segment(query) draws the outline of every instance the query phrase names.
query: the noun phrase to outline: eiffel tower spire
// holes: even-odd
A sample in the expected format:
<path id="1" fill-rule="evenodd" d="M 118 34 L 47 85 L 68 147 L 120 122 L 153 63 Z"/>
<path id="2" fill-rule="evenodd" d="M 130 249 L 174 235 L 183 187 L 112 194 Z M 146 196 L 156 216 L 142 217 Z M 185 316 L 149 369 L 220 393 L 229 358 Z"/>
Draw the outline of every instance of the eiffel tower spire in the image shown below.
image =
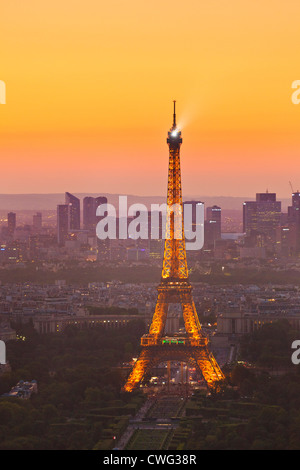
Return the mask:
<path id="1" fill-rule="evenodd" d="M 181 131 L 176 126 L 175 100 L 174 103 L 173 126 L 168 133 L 167 142 L 169 146 L 169 164 L 168 179 L 167 202 L 167 218 L 166 235 L 162 279 L 166 280 L 171 279 L 176 280 L 188 278 L 188 271 L 186 259 L 185 243 L 183 221 L 183 214 L 182 191 L 181 180 L 180 157 L 180 147 L 182 142 Z"/>
<path id="2" fill-rule="evenodd" d="M 203 376 L 209 388 L 217 387 L 223 381 L 224 377 L 222 372 L 214 357 L 208 348 L 208 340 L 202 331 L 192 295 L 192 286 L 189 284 L 183 222 L 183 211 L 180 164 L 180 147 L 182 142 L 181 133 L 176 124 L 176 113 L 174 100 L 173 126 L 168 133 L 167 142 L 169 146 L 169 159 L 167 205 L 167 221 L 165 247 L 161 281 L 158 287 L 158 296 L 155 310 L 149 330 L 141 339 L 141 352 L 124 386 L 124 390 L 130 392 L 139 384 L 155 365 L 170 360 L 195 363 Z M 185 325 L 186 334 L 172 337 L 166 336 L 164 332 L 169 306 L 173 303 L 180 303 Z"/>
<path id="3" fill-rule="evenodd" d="M 175 130 L 176 126 L 176 100 L 174 100 L 173 103 L 174 103 L 174 107 L 173 120 L 173 127 Z"/>

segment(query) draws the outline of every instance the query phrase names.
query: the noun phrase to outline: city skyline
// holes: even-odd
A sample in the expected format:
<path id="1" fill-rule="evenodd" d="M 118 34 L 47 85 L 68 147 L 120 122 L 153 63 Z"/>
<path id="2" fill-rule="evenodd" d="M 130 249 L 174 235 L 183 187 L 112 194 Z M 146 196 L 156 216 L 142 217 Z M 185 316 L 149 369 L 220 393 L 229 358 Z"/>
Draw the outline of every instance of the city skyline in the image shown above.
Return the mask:
<path id="1" fill-rule="evenodd" d="M 300 450 L 300 174 L 299 170 L 300 134 L 299 0 L 234 0 L 188 1 L 94 0 L 28 0 L 24 2 L 1 2 L 0 136 L 1 179 L 0 200 L 0 450 L 50 450 L 87 451 L 97 464 L 115 465 L 202 464 L 204 450 Z"/>
<path id="2" fill-rule="evenodd" d="M 165 194 L 166 148 L 163 137 L 168 125 L 172 100 L 177 99 L 179 121 L 185 144 L 182 160 L 184 194 L 189 195 L 199 194 L 249 197 L 255 190 L 276 192 L 279 198 L 290 197 L 290 179 L 296 190 L 300 185 L 300 178 L 294 170 L 297 166 L 300 147 L 299 119 L 300 107 L 292 103 L 292 83 L 299 78 L 296 62 L 299 31 L 297 19 L 300 7 L 296 1 L 285 3 L 267 0 L 260 6 L 251 1 L 204 4 L 189 0 L 183 10 L 176 1 L 156 2 L 150 7 L 134 0 L 126 3 L 118 1 L 103 5 L 91 0 L 83 6 L 68 0 L 62 5 L 56 0 L 38 5 L 31 0 L 24 5 L 3 4 L 0 25 L 7 46 L 3 48 L 1 78 L 6 84 L 6 104 L 0 106 L 0 131 L 3 172 L 10 175 L 2 184 L 2 192 L 6 194 L 64 192 L 66 187 L 70 192 L 117 193 L 135 193 L 140 195 Z"/>

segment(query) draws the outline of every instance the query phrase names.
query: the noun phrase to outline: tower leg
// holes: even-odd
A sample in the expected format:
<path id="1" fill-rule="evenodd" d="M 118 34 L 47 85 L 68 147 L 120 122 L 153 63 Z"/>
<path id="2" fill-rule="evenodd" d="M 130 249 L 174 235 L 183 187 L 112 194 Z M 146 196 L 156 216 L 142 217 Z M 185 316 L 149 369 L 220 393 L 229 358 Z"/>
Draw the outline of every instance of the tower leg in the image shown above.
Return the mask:
<path id="1" fill-rule="evenodd" d="M 196 361 L 197 365 L 201 371 L 204 379 L 207 383 L 208 387 L 212 389 L 218 387 L 224 379 L 224 376 L 217 362 L 212 354 L 206 349 L 196 350 L 194 354 L 194 358 Z"/>
<path id="2" fill-rule="evenodd" d="M 182 296 L 182 309 L 185 326 L 185 328 L 189 336 L 198 340 L 201 336 L 201 327 L 196 310 L 195 305 L 193 301 L 191 296 L 189 295 L 187 299 L 186 296 Z"/>
<path id="3" fill-rule="evenodd" d="M 155 310 L 149 332 L 150 335 L 157 336 L 161 337 L 163 335 L 168 311 L 168 302 L 164 293 L 159 293 Z"/>
<path id="4" fill-rule="evenodd" d="M 124 391 L 129 392 L 133 391 L 141 380 L 145 376 L 146 372 L 150 370 L 152 365 L 152 358 L 150 353 L 148 349 L 143 349 L 132 370 L 123 389 Z"/>

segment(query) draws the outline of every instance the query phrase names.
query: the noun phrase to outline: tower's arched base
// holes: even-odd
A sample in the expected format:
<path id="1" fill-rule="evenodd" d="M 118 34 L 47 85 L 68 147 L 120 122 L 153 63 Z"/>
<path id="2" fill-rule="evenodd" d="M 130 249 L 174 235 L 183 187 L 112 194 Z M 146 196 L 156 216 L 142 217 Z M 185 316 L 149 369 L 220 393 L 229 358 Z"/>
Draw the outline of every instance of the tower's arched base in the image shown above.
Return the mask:
<path id="1" fill-rule="evenodd" d="M 161 344 L 148 346 L 144 346 L 130 374 L 124 387 L 124 391 L 132 392 L 144 378 L 146 376 L 151 373 L 151 370 L 160 363 L 168 361 L 177 361 L 184 362 L 195 365 L 201 373 L 209 389 L 218 390 L 224 380 L 224 376 L 214 357 L 208 350 L 207 344 L 197 344 L 193 340 L 193 345 L 186 339 L 180 339 L 176 337 L 172 338 L 169 337 L 160 339 Z"/>

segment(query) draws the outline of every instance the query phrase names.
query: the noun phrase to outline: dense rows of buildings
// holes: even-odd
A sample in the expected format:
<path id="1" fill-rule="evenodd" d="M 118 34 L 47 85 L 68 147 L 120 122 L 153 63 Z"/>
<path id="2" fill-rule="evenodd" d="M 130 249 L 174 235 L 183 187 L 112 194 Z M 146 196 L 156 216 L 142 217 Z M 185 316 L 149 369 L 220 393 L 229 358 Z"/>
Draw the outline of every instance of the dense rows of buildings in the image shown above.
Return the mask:
<path id="1" fill-rule="evenodd" d="M 16 213 L 10 212 L 7 216 L 7 224 L 2 226 L 0 252 L 0 269 L 9 269 L 17 265 L 24 266 L 28 263 L 37 269 L 61 273 L 69 261 L 76 261 L 76 267 L 85 266 L 92 261 L 101 265 L 124 263 L 150 265 L 161 266 L 164 244 L 162 237 L 163 230 L 162 217 L 157 218 L 159 239 L 131 239 L 99 240 L 96 236 L 96 225 L 100 219 L 96 212 L 98 206 L 107 203 L 106 197 L 84 197 L 81 215 L 81 200 L 70 193 L 65 193 L 65 203 L 57 205 L 57 224 L 53 226 L 43 219 L 43 215 L 40 211 L 33 215 L 31 225 L 18 226 Z M 16 339 L 16 332 L 10 327 L 12 323 L 32 321 L 35 328 L 40 334 L 62 332 L 66 326 L 72 324 L 82 328 L 101 325 L 107 328 L 119 328 L 136 319 L 142 319 L 147 327 L 151 321 L 157 298 L 156 284 L 142 283 L 134 284 L 115 282 L 74 285 L 58 279 L 54 284 L 28 283 L 0 283 L 0 340 Z M 222 208 L 215 205 L 206 208 L 206 216 L 203 222 L 204 236 L 203 250 L 187 252 L 189 265 L 203 274 L 209 274 L 214 262 L 222 261 L 223 270 L 235 266 L 242 268 L 253 265 L 257 270 L 262 259 L 271 262 L 273 270 L 287 269 L 300 270 L 299 258 L 300 248 L 300 192 L 292 193 L 292 202 L 286 214 L 282 212 L 281 202 L 277 201 L 275 193 L 257 193 L 255 201 L 245 201 L 243 205 L 243 233 L 223 233 L 222 228 Z M 212 286 L 200 282 L 194 285 L 193 295 L 198 313 L 206 325 L 207 332 L 216 346 L 228 348 L 234 344 L 240 336 L 251 332 L 265 323 L 286 317 L 296 330 L 300 330 L 300 293 L 297 286 L 256 285 Z M 172 333 L 182 328 L 180 307 L 175 304 L 168 314 L 166 331 Z M 200 201 L 186 201 L 183 208 L 187 211 L 187 203 L 192 209 L 192 226 L 194 230 L 199 222 L 196 211 L 200 208 L 204 214 L 204 203 Z M 217 318 L 217 325 L 209 325 L 210 318 Z M 121 221 L 117 219 L 117 234 L 120 230 Z M 107 309 L 99 315 L 98 307 Z M 126 309 L 121 314 L 113 308 Z"/>
<path id="2" fill-rule="evenodd" d="M 9 323 L 32 322 L 38 333 L 59 333 L 68 325 L 72 324 L 81 328 L 92 327 L 99 325 L 109 328 L 118 328 L 126 325 L 130 321 L 139 319 L 145 322 L 145 329 L 149 325 L 154 311 L 157 298 L 156 284 L 143 283 L 137 284 L 124 284 L 119 282 L 103 283 L 92 283 L 85 287 L 69 286 L 60 281 L 57 285 L 9 284 L 0 286 L 0 340 L 16 339 L 15 332 L 9 327 Z M 217 344 L 225 345 L 241 335 L 252 332 L 263 324 L 281 319 L 287 319 L 296 330 L 300 330 L 300 288 L 294 286 L 256 285 L 211 286 L 203 283 L 195 283 L 193 291 L 195 304 L 199 315 L 209 332 L 214 332 L 213 341 Z M 166 331 L 170 333 L 178 331 L 182 325 L 180 305 L 174 304 L 168 314 Z M 216 320 L 217 326 L 209 323 Z"/>
<path id="3" fill-rule="evenodd" d="M 96 225 L 104 216 L 96 216 L 97 207 L 109 202 L 106 197 L 85 197 L 82 202 L 82 212 L 80 199 L 66 191 L 64 204 L 57 205 L 56 226 L 48 224 L 48 220 L 43 220 L 43 214 L 38 212 L 32 216 L 32 224 L 24 224 L 18 227 L 16 212 L 9 212 L 7 216 L 7 225 L 2 225 L 0 240 L 0 265 L 23 263 L 30 261 L 47 261 L 70 258 L 79 260 L 96 261 L 101 263 L 118 262 L 161 261 L 164 247 L 163 235 L 164 231 L 163 220 L 160 213 L 158 219 L 157 236 L 151 238 L 151 226 L 153 214 L 148 211 L 148 237 L 135 240 L 130 237 L 124 238 L 119 235 L 122 219 L 116 219 L 116 239 L 99 239 L 96 234 Z M 243 232 L 228 232 L 228 223 L 225 232 L 223 231 L 222 208 L 216 205 L 206 208 L 204 221 L 197 216 L 196 209 L 201 205 L 204 213 L 204 203 L 200 201 L 184 201 L 184 211 L 188 204 L 192 207 L 192 232 L 201 224 L 204 235 L 204 249 L 188 251 L 189 259 L 217 259 L 230 260 L 284 258 L 298 258 L 300 253 L 300 192 L 292 193 L 292 202 L 286 213 L 282 212 L 281 202 L 276 200 L 276 193 L 257 193 L 255 201 L 245 201 L 243 205 Z M 134 218 L 130 217 L 126 219 L 127 228 Z"/>
<path id="4" fill-rule="evenodd" d="M 256 195 L 256 201 L 248 201 L 243 204 L 243 230 L 245 235 L 244 244 L 244 255 L 259 257 L 265 257 L 274 254 L 289 257 L 298 256 L 300 252 L 300 193 L 297 191 L 292 194 L 292 205 L 288 207 L 288 213 L 282 213 L 281 208 L 281 202 L 276 200 L 276 193 L 260 193 Z"/>

